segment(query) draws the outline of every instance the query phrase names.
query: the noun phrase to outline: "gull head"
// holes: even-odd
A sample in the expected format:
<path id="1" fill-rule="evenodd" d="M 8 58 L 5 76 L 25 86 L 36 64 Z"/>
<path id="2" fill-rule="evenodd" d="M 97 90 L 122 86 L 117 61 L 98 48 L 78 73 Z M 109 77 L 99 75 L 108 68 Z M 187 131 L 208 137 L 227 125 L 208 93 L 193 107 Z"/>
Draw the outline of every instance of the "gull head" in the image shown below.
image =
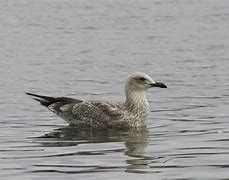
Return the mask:
<path id="1" fill-rule="evenodd" d="M 127 81 L 126 79 L 125 89 L 129 91 L 145 91 L 150 88 L 153 87 L 167 88 L 168 87 L 164 84 L 163 83 L 152 80 L 152 78 L 148 75 L 142 72 L 134 72 L 128 76 Z"/>

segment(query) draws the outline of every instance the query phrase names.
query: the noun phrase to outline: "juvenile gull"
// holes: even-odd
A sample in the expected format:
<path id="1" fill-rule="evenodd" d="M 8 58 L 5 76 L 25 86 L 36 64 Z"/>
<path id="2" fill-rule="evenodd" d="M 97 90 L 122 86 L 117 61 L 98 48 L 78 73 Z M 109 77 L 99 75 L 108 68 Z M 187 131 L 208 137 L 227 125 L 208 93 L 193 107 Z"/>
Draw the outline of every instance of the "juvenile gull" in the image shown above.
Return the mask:
<path id="1" fill-rule="evenodd" d="M 146 119 L 149 113 L 149 105 L 145 95 L 145 91 L 150 88 L 153 87 L 167 88 L 166 84 L 152 80 L 147 74 L 140 72 L 136 72 L 130 75 L 129 75 L 125 83 L 125 88 L 126 102 L 98 101 L 84 101 L 72 98 L 64 97 L 52 97 L 34 94 L 30 93 L 25 94 L 32 96 L 36 100 L 42 105 L 46 107 L 53 112 L 69 123 L 75 125 L 82 127 L 86 127 L 107 128 L 109 127 L 114 128 L 123 128 L 140 127 L 145 126 Z"/>

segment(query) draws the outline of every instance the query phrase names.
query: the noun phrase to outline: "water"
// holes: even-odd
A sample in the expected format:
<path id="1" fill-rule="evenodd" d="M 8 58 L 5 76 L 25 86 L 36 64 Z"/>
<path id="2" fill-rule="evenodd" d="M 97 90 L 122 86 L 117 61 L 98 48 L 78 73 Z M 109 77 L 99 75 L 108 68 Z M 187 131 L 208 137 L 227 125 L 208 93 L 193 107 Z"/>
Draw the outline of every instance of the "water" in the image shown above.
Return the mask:
<path id="1" fill-rule="evenodd" d="M 65 0 L 0 0 L 0 63 L 0 107 L 1 111 L 0 124 L 1 129 L 0 136 L 0 177 L 7 180 L 16 179 L 30 180 L 47 179 L 86 179 L 90 180 L 105 179 L 195 179 L 229 179 L 229 174 L 229 118 L 228 106 L 229 94 L 229 1 L 225 0 L 218 1 L 210 0 L 161 0 L 103 0 L 91 1 L 79 0 L 75 1 Z M 124 132 L 108 130 L 100 131 L 89 129 L 81 130 L 70 127 L 62 120 L 25 95 L 24 91 L 57 96 L 62 95 L 85 99 L 124 100 L 123 82 L 129 73 L 137 70 L 147 72 L 156 80 L 161 81 L 168 85 L 168 89 L 153 89 L 147 93 L 152 111 L 148 121 L 147 129 L 140 131 L 130 131 Z"/>

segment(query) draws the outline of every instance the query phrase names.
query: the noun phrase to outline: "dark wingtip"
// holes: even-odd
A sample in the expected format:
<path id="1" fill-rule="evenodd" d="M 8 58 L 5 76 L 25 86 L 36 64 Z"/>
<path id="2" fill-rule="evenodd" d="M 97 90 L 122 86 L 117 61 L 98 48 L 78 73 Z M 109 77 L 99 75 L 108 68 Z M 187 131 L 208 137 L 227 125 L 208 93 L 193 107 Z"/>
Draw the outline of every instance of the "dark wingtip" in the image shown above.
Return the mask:
<path id="1" fill-rule="evenodd" d="M 49 99 L 53 99 L 50 97 L 48 97 L 35 94 L 27 92 L 23 92 L 26 94 L 33 97 L 31 98 L 37 101 L 42 105 L 47 107 L 54 102 Z"/>
<path id="2" fill-rule="evenodd" d="M 36 96 L 38 95 L 31 93 L 27 92 L 23 92 L 27 95 L 32 96 Z"/>
<path id="3" fill-rule="evenodd" d="M 27 95 L 37 97 L 43 99 L 49 99 L 53 97 L 51 97 L 45 96 L 31 93 L 27 92 L 24 93 L 27 94 Z"/>

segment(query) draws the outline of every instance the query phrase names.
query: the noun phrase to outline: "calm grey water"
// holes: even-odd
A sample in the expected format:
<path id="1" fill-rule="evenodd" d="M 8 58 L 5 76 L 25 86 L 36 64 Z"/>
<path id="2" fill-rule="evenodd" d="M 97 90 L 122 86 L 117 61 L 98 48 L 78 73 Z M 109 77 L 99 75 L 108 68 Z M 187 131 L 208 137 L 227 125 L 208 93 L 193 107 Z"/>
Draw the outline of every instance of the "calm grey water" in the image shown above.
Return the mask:
<path id="1" fill-rule="evenodd" d="M 75 0 L 0 0 L 0 114 L 0 178 L 9 180 L 74 179 L 102 180 L 107 179 L 161 179 L 165 180 L 198 179 L 229 179 L 229 173 L 229 18 L 229 0 L 223 0 L 124 0 Z M 24 91 L 57 96 L 69 96 L 83 99 L 124 100 L 123 83 L 129 73 L 136 70 L 148 73 L 156 80 L 164 82 L 168 85 L 168 89 L 151 89 L 147 94 L 152 111 L 148 121 L 147 129 L 140 131 L 129 131 L 123 132 L 111 130 L 101 131 L 90 129 L 83 130 L 70 127 L 62 120 L 24 94 Z"/>

